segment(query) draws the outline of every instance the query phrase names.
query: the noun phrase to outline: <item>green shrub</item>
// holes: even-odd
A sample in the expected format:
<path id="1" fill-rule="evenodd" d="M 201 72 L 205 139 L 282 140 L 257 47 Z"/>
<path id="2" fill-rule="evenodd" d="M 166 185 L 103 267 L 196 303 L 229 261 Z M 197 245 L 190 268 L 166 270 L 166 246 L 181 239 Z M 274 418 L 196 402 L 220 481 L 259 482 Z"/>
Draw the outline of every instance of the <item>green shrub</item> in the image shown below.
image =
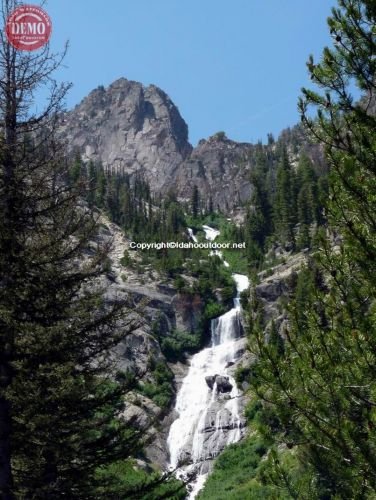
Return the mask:
<path id="1" fill-rule="evenodd" d="M 160 340 L 161 349 L 163 353 L 168 361 L 173 362 L 184 359 L 186 353 L 193 353 L 197 351 L 200 347 L 200 333 L 188 333 L 175 330 L 168 336 L 164 337 Z"/>
<path id="2" fill-rule="evenodd" d="M 186 288 L 187 284 L 183 277 L 179 275 L 174 279 L 174 287 L 175 287 L 177 291 L 181 292 L 182 291 Z"/>
<path id="3" fill-rule="evenodd" d="M 204 318 L 208 320 L 218 317 L 222 315 L 226 312 L 224 307 L 223 305 L 216 302 L 209 301 L 206 305 L 204 311 Z"/>
<path id="4" fill-rule="evenodd" d="M 148 367 L 151 373 L 154 382 L 139 383 L 137 387 L 139 392 L 149 398 L 162 409 L 167 409 L 170 405 L 174 395 L 173 384 L 174 377 L 171 371 L 164 362 L 155 362 L 155 360 L 151 358 Z"/>
<path id="5" fill-rule="evenodd" d="M 238 386 L 249 379 L 251 372 L 251 367 L 242 365 L 237 368 L 235 374 L 235 380 Z"/>
<path id="6" fill-rule="evenodd" d="M 123 256 L 120 260 L 120 264 L 124 267 L 131 267 L 133 262 L 129 252 L 128 250 L 124 250 L 124 252 Z"/>
<path id="7" fill-rule="evenodd" d="M 262 468 L 263 460 L 267 452 L 267 447 L 261 439 L 257 435 L 253 435 L 236 444 L 231 445 L 224 450 L 219 456 L 215 462 L 213 472 L 209 477 L 203 489 L 199 494 L 197 498 L 200 500 L 232 500 L 281 499 L 286 498 L 278 496 L 278 492 L 273 487 L 265 486 L 259 476 L 260 469 Z"/>
<path id="8" fill-rule="evenodd" d="M 133 459 L 126 461 L 121 461 L 99 468 L 96 473 L 98 486 L 95 490 L 95 498 L 111 498 L 122 499 L 141 498 L 140 492 L 142 492 L 142 500 L 157 500 L 161 498 L 173 498 L 177 500 L 183 500 L 186 496 L 186 490 L 184 484 L 172 477 L 162 482 L 160 479 L 161 475 L 157 472 L 141 470 Z"/>

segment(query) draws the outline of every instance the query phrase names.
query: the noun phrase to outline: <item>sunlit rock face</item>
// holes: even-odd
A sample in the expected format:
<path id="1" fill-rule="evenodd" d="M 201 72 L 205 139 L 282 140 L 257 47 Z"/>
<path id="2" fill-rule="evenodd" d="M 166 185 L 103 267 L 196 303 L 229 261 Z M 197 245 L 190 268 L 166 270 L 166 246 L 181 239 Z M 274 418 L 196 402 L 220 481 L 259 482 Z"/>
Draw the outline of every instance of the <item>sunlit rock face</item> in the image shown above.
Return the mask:
<path id="1" fill-rule="evenodd" d="M 188 129 L 177 108 L 163 91 L 153 85 L 145 87 L 140 83 L 121 78 L 106 88 L 100 87 L 91 92 L 83 101 L 70 112 L 65 114 L 61 121 L 61 132 L 67 140 L 69 149 L 77 151 L 85 161 L 101 162 L 105 170 L 123 172 L 133 175 L 142 175 L 147 178 L 155 191 L 166 190 L 175 170 L 190 154 L 192 148 L 188 141 Z"/>
<path id="2" fill-rule="evenodd" d="M 60 122 L 60 132 L 71 153 L 80 155 L 84 161 L 100 162 L 106 171 L 127 173 L 133 178 L 138 175 L 148 180 L 153 192 L 165 194 L 172 190 L 183 200 L 190 199 L 194 185 L 198 187 L 203 201 L 228 213 L 233 211 L 249 198 L 251 191 L 249 176 L 253 146 L 249 144 L 241 144 L 231 141 L 221 134 L 217 134 L 206 140 L 202 140 L 196 148 L 192 148 L 188 140 L 188 128 L 178 109 L 165 92 L 153 85 L 145 87 L 140 83 L 122 78 L 112 83 L 108 88 L 100 87 L 94 90 L 78 105 L 72 110 L 62 115 Z"/>

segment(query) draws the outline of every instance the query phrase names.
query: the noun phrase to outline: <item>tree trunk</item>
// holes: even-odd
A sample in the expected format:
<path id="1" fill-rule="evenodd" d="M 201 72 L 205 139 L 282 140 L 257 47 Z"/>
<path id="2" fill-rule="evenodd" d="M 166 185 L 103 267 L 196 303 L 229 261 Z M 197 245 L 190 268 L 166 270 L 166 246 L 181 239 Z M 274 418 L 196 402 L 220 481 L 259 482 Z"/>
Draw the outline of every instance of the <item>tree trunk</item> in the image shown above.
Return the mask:
<path id="1" fill-rule="evenodd" d="M 10 500 L 14 498 L 11 492 L 12 482 L 11 465 L 10 460 L 11 456 L 10 449 L 10 412 L 9 403 L 2 396 L 0 399 L 0 496 L 2 500 Z M 4 371 L 4 364 L 0 369 L 0 370 Z M 5 376 L 2 372 L 1 377 Z"/>

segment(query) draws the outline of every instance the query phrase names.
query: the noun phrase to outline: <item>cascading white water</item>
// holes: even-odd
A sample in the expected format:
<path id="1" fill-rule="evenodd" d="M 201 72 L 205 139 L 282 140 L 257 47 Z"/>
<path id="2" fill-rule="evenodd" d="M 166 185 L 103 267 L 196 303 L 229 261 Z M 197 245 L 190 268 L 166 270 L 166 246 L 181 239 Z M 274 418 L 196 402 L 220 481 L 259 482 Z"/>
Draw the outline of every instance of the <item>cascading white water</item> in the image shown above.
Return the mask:
<path id="1" fill-rule="evenodd" d="M 194 234 L 192 229 L 191 228 L 187 228 L 188 233 L 191 239 L 196 243 L 198 243 L 197 237 Z"/>
<path id="2" fill-rule="evenodd" d="M 218 235 L 219 237 L 220 231 L 210 227 L 206 225 L 203 225 L 202 227 L 205 233 L 206 239 L 213 242 Z"/>
<path id="3" fill-rule="evenodd" d="M 215 239 L 220 233 L 219 231 L 210 227 L 206 225 L 205 225 L 203 226 L 202 226 L 205 233 L 205 236 L 208 241 L 214 241 Z M 224 260 L 223 257 L 222 252 L 218 250 L 212 250 L 209 255 L 216 255 L 220 257 L 225 267 L 230 267 L 229 263 Z M 198 239 L 197 238 L 194 234 L 192 229 L 191 228 L 187 228 L 188 233 L 191 239 L 196 243 L 198 243 Z"/>
<path id="4" fill-rule="evenodd" d="M 239 348 L 238 344 L 241 330 L 240 323 L 240 303 L 239 296 L 242 291 L 248 288 L 249 282 L 247 277 L 239 274 L 233 274 L 237 289 L 237 295 L 234 299 L 234 307 L 228 312 L 211 322 L 211 345 L 192 357 L 189 370 L 177 395 L 175 409 L 179 416 L 172 424 L 168 438 L 168 445 L 170 453 L 170 465 L 173 470 L 180 466 L 180 473 L 185 476 L 193 471 L 197 475 L 188 498 L 193 499 L 204 484 L 209 469 L 208 460 L 212 459 L 226 446 L 239 440 L 242 435 L 242 420 L 239 414 L 239 399 L 240 393 L 233 378 L 228 371 L 229 367 L 236 361 Z M 207 238 L 212 240 L 220 233 L 204 225 Z"/>

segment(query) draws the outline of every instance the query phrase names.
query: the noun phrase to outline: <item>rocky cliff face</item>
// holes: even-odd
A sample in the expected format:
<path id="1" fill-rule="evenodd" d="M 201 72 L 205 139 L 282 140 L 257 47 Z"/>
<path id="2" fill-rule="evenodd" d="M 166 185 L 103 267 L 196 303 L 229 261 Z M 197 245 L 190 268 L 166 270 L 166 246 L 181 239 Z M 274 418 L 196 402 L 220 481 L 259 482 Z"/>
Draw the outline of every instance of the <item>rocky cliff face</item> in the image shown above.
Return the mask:
<path id="1" fill-rule="evenodd" d="M 175 182 L 179 194 L 182 199 L 190 200 L 193 189 L 193 185 L 197 186 L 204 200 L 209 203 L 210 197 L 214 209 L 220 209 L 226 213 L 233 213 L 250 198 L 252 187 L 249 179 L 249 175 L 252 164 L 252 156 L 253 146 L 249 144 L 233 142 L 221 134 L 217 134 L 206 140 L 201 140 L 197 147 L 193 149 L 192 153 L 176 171 Z"/>
<path id="2" fill-rule="evenodd" d="M 176 169 L 189 155 L 192 148 L 188 141 L 188 129 L 177 108 L 163 91 L 152 85 L 145 87 L 139 83 L 122 78 L 116 81 L 106 89 L 100 87 L 93 91 L 74 109 L 63 116 L 61 123 L 61 134 L 67 141 L 70 150 L 78 152 L 85 161 L 101 162 L 105 170 L 144 175 L 156 192 L 167 190 Z"/>
<path id="3" fill-rule="evenodd" d="M 263 316 L 262 321 L 267 336 L 270 329 L 272 320 L 282 338 L 284 335 L 284 329 L 287 319 L 287 314 L 285 306 L 279 301 L 283 296 L 287 301 L 291 300 L 298 274 L 302 267 L 307 264 L 307 254 L 303 252 L 295 254 L 289 252 L 285 252 L 284 257 L 285 262 L 277 265 L 268 271 L 264 271 L 259 274 L 260 283 L 255 286 L 255 294 L 262 305 Z"/>
<path id="4" fill-rule="evenodd" d="M 203 199 L 208 204 L 210 196 L 214 207 L 230 213 L 250 196 L 251 188 L 249 180 L 250 158 L 253 146 L 249 144 L 240 144 L 229 140 L 222 134 L 217 134 L 207 140 L 202 140 L 194 150 L 188 141 L 188 128 L 177 108 L 163 91 L 154 85 L 145 87 L 140 83 L 121 78 L 107 88 L 100 87 L 91 92 L 84 100 L 71 111 L 61 117 L 61 136 L 67 143 L 70 153 L 79 153 L 84 161 L 101 162 L 105 170 L 128 173 L 131 177 L 139 174 L 149 181 L 152 190 L 156 193 L 166 193 L 171 189 L 175 191 L 181 199 L 190 199 L 194 185 L 198 186 Z"/>
<path id="5" fill-rule="evenodd" d="M 281 252 L 279 248 L 271 250 L 267 256 L 274 260 L 278 256 L 283 258 L 283 262 L 272 267 L 265 271 L 258 273 L 258 283 L 254 286 L 250 293 L 261 305 L 260 310 L 251 317 L 253 321 L 259 320 L 265 334 L 266 341 L 268 341 L 272 327 L 273 326 L 282 339 L 286 338 L 286 333 L 288 325 L 288 314 L 286 309 L 286 305 L 292 298 L 295 288 L 298 275 L 302 268 L 308 264 L 308 254 L 304 252 L 293 254 L 290 252 Z M 255 355 L 246 349 L 238 365 L 241 368 L 248 370 L 256 360 Z M 249 388 L 249 384 L 243 381 L 240 388 L 245 392 Z M 245 328 L 247 332 L 249 327 L 249 313 L 247 314 Z"/>
<path id="6" fill-rule="evenodd" d="M 129 250 L 129 241 L 117 226 L 101 214 L 100 219 L 101 224 L 100 239 L 104 242 L 113 244 L 109 255 L 111 267 L 102 283 L 106 290 L 106 300 L 110 302 L 124 300 L 128 306 L 128 311 L 137 327 L 120 342 L 109 354 L 114 364 L 114 373 L 124 373 L 129 372 L 135 374 L 140 384 L 155 384 L 153 368 L 158 362 L 166 363 L 159 344 L 154 335 L 153 325 L 157 320 L 159 335 L 168 335 L 174 328 L 189 332 L 199 323 L 202 312 L 202 305 L 198 297 L 186 297 L 179 293 L 154 270 L 150 269 L 148 275 L 138 273 L 132 269 L 123 267 L 121 261 L 125 250 Z M 164 467 L 168 464 L 167 434 L 173 418 L 170 408 L 161 408 L 150 398 L 136 390 L 128 394 L 123 418 L 139 428 L 146 430 L 149 443 L 146 447 L 146 456 L 150 463 Z M 185 376 L 187 367 L 180 363 L 170 366 L 175 376 L 174 391 L 178 388 L 180 379 Z M 137 260 L 137 253 L 133 250 L 133 256 Z"/>

